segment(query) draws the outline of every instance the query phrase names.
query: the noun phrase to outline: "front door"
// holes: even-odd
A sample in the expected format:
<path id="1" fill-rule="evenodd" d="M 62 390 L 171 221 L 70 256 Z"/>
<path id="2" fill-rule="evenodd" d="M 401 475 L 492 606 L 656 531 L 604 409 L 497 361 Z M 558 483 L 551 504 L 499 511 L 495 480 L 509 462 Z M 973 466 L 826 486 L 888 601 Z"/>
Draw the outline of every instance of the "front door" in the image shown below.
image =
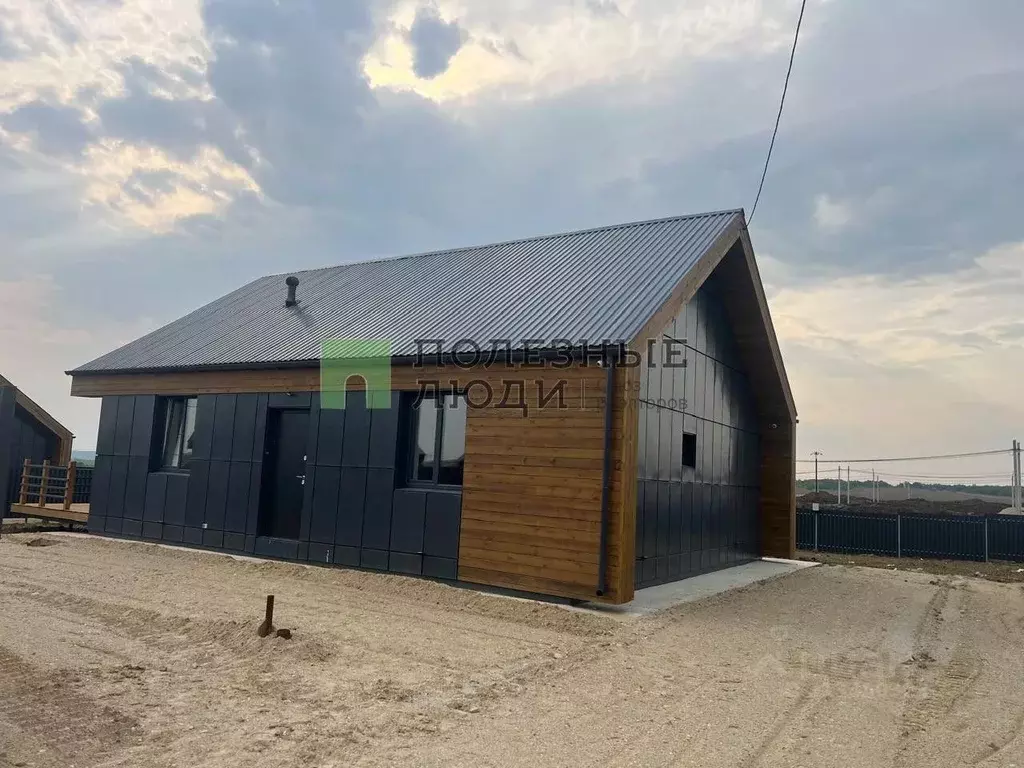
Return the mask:
<path id="1" fill-rule="evenodd" d="M 305 410 L 285 410 L 271 409 L 268 414 L 268 424 L 264 460 L 263 486 L 261 500 L 259 535 L 278 538 L 299 539 L 306 470 L 306 446 L 308 431 L 309 412 Z"/>

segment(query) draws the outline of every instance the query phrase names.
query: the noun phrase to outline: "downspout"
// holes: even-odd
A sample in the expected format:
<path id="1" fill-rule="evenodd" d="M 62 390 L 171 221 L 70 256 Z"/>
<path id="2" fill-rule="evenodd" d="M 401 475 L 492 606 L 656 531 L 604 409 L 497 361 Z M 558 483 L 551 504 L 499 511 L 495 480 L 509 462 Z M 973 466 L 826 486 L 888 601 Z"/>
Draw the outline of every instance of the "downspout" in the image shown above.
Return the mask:
<path id="1" fill-rule="evenodd" d="M 613 425 L 614 391 L 614 373 L 618 358 L 617 351 L 610 354 L 606 348 L 603 360 L 606 370 L 604 442 L 601 506 L 600 540 L 598 572 L 597 595 L 602 596 L 606 593 L 607 587 L 606 571 L 607 567 L 607 545 L 612 463 L 611 464 Z"/>

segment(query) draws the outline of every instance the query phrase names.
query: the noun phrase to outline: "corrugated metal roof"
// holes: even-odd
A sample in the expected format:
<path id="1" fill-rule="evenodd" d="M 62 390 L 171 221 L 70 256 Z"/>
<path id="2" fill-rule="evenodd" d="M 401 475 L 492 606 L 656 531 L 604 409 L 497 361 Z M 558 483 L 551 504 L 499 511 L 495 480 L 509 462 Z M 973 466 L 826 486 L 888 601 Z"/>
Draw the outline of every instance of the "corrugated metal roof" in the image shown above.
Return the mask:
<path id="1" fill-rule="evenodd" d="M 284 275 L 265 276 L 143 337 L 76 369 L 73 373 L 292 363 L 317 360 L 324 339 L 390 339 L 394 356 L 416 355 L 418 339 L 444 339 L 446 352 L 457 339 L 469 338 L 488 349 L 491 339 L 631 340 L 684 276 L 726 230 L 743 215 L 738 210 L 641 222 L 391 259 L 369 261 L 294 273 L 300 279 L 298 308 L 286 308 Z"/>

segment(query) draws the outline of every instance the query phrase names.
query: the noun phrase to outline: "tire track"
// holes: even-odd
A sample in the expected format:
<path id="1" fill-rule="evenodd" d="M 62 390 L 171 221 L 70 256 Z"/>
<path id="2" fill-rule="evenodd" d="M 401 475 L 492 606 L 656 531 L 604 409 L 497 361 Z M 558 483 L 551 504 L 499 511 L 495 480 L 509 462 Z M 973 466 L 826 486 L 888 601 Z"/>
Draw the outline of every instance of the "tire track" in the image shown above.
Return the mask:
<path id="1" fill-rule="evenodd" d="M 31 664 L 0 646 L 0 726 L 4 731 L 18 733 L 38 751 L 33 757 L 33 765 L 60 766 L 90 764 L 113 751 L 138 742 L 140 737 L 137 719 L 117 709 L 101 704 L 80 692 L 80 678 L 65 671 L 46 671 Z"/>
<path id="2" fill-rule="evenodd" d="M 983 663 L 967 637 L 967 618 L 971 610 L 970 592 L 956 587 L 948 580 L 941 583 L 927 606 L 915 632 L 914 652 L 910 663 L 911 671 L 908 681 L 908 689 L 900 722 L 900 738 L 893 764 L 897 768 L 912 763 L 910 755 L 917 742 L 925 738 L 934 727 L 939 725 L 968 694 L 981 675 Z M 942 646 L 949 644 L 953 646 L 946 663 L 936 660 Z"/>
<path id="3" fill-rule="evenodd" d="M 802 684 L 795 700 L 782 712 L 756 749 L 740 764 L 740 768 L 755 768 L 761 764 L 767 754 L 779 741 L 783 734 L 800 716 L 809 717 L 826 701 L 830 698 L 831 694 L 827 694 L 823 699 L 811 702 L 813 694 L 822 687 L 823 683 L 812 680 L 807 680 Z"/>

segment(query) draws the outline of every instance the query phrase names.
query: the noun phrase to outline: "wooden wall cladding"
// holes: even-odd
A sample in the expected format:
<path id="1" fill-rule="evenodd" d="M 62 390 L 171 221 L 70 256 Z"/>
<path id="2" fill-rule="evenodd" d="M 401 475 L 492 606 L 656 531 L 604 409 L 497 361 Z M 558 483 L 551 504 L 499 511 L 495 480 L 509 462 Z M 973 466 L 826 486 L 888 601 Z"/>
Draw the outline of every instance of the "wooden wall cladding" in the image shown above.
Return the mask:
<path id="1" fill-rule="evenodd" d="M 613 398 L 612 469 L 609 506 L 605 595 L 598 596 L 601 530 L 601 506 L 604 457 L 606 370 L 597 366 L 567 370 L 540 369 L 529 372 L 530 382 L 544 381 L 545 391 L 565 381 L 565 409 L 540 405 L 540 389 L 533 385 L 525 387 L 526 414 L 498 407 L 497 403 L 470 411 L 467 427 L 466 459 L 458 576 L 466 581 L 591 600 L 623 602 L 632 598 L 632 588 L 623 589 L 624 582 L 632 583 L 632 562 L 622 557 L 629 548 L 623 537 L 623 454 L 627 437 L 624 431 L 625 397 Z M 617 388 L 624 385 L 624 369 L 615 370 Z M 484 371 L 483 376 L 496 375 L 495 391 L 504 373 Z"/>
<path id="2" fill-rule="evenodd" d="M 459 545 L 459 579 L 469 582 L 575 598 L 621 603 L 632 599 L 636 460 L 636 376 L 631 369 L 616 369 L 614 383 L 612 453 L 605 595 L 598 596 L 606 386 L 606 369 L 595 364 L 564 369 L 518 365 L 477 368 L 395 366 L 392 370 L 392 389 L 416 391 L 423 383 L 456 381 L 461 388 L 474 383 L 469 394 L 474 403 L 485 403 L 488 387 L 493 395 L 484 406 L 470 408 L 467 420 L 466 460 Z M 132 394 L 185 395 L 242 392 L 318 392 L 321 378 L 317 368 L 75 376 L 71 394 L 85 396 Z M 521 383 L 525 409 L 501 406 L 507 383 Z M 564 396 L 540 407 L 543 396 L 562 383 Z M 518 405 L 518 390 L 514 384 L 507 405 Z M 363 383 L 353 378 L 350 387 L 361 390 Z"/>
<path id="3" fill-rule="evenodd" d="M 762 456 L 761 461 L 761 526 L 762 554 L 769 557 L 790 558 L 795 557 L 796 523 L 795 469 L 795 424 L 791 422 L 776 423 L 773 429 L 769 423 L 762 426 L 761 439 Z"/>

